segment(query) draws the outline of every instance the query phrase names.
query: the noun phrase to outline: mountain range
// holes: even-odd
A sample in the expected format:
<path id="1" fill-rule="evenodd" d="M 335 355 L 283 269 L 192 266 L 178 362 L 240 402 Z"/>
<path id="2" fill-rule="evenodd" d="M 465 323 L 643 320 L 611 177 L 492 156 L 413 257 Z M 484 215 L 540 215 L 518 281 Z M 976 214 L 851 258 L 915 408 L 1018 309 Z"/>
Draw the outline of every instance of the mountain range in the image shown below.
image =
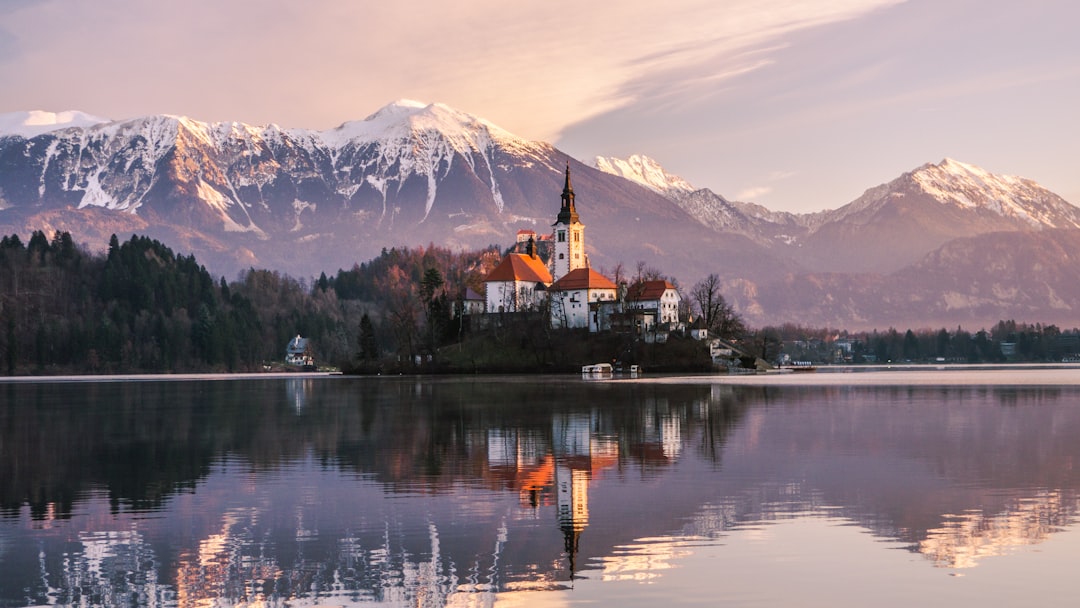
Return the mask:
<path id="1" fill-rule="evenodd" d="M 1080 242 L 1080 210 L 1031 180 L 994 174 L 952 159 L 919 167 L 833 210 L 807 214 L 776 212 L 750 202 L 731 201 L 707 189 L 697 189 L 647 157 L 597 158 L 590 167 L 546 143 L 522 139 L 487 121 L 441 104 L 397 101 L 366 118 L 325 131 L 203 122 L 165 114 L 112 122 L 81 113 L 19 112 L 0 116 L 0 233 L 66 230 L 94 248 L 103 248 L 110 234 L 145 234 L 198 257 L 215 274 L 229 276 L 247 267 L 276 269 L 304 277 L 337 270 L 374 257 L 384 247 L 436 244 L 460 249 L 511 244 L 519 228 L 548 232 L 558 210 L 565 168 L 570 168 L 592 265 L 602 271 L 642 262 L 677 278 L 686 289 L 709 272 L 722 277 L 725 295 L 753 326 L 788 322 L 849 328 L 989 325 L 1002 317 L 1080 326 L 1080 277 L 1069 257 Z"/>

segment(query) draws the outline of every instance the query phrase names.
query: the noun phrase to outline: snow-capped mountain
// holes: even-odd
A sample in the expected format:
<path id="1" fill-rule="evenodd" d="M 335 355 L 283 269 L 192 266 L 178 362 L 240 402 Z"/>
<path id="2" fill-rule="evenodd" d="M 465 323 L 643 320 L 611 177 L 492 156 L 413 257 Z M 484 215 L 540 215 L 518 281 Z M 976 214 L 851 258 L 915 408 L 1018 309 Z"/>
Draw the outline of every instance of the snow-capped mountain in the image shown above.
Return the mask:
<path id="1" fill-rule="evenodd" d="M 887 183 L 868 190 L 856 200 L 838 209 L 803 216 L 809 232 L 799 243 L 802 259 L 823 270 L 888 272 L 904 267 L 951 240 L 994 232 L 1017 231 L 1035 231 L 1058 228 L 1080 228 L 1080 209 L 1029 179 L 993 174 L 977 167 L 946 158 L 938 164 L 926 164 Z"/>
<path id="2" fill-rule="evenodd" d="M 669 198 L 676 198 L 692 192 L 696 189 L 682 178 L 669 173 L 655 160 L 645 155 L 632 155 L 626 159 L 612 157 L 596 156 L 593 165 L 601 171 L 628 179 Z"/>
<path id="3" fill-rule="evenodd" d="M 432 243 L 473 248 L 512 242 L 518 228 L 547 232 L 557 213 L 565 168 L 570 165 L 583 218 L 590 225 L 590 256 L 597 265 L 646 260 L 673 255 L 672 266 L 704 268 L 707 262 L 691 242 L 673 236 L 694 223 L 676 204 L 629 181 L 584 166 L 546 143 L 524 140 L 484 120 L 442 105 L 399 100 L 360 120 L 323 132 L 229 122 L 207 123 L 177 116 L 152 116 L 120 121 L 53 120 L 55 128 L 42 132 L 26 131 L 26 113 L 0 117 L 0 196 L 0 229 L 17 232 L 83 224 L 93 231 L 80 240 L 107 242 L 112 225 L 126 231 L 134 216 L 147 225 L 145 233 L 182 248 L 186 244 L 215 252 L 207 264 L 224 275 L 254 264 L 311 275 L 369 259 L 385 247 Z M 668 227 L 631 242 L 624 237 L 643 226 Z M 746 249 L 726 241 L 710 247 L 737 257 Z M 705 227 L 690 227 L 698 240 L 708 239 Z M 87 211 L 101 210 L 89 223 Z"/>
<path id="4" fill-rule="evenodd" d="M 439 104 L 398 101 L 363 119 L 324 132 L 161 115 L 112 122 L 80 113 L 24 112 L 0 116 L 0 233 L 70 230 L 79 242 L 103 248 L 112 232 L 124 238 L 134 232 L 156 238 L 183 253 L 192 252 L 216 274 L 231 275 L 241 268 L 264 267 L 309 277 L 368 260 L 387 247 L 435 244 L 470 248 L 510 244 L 521 227 L 547 233 L 558 211 L 566 167 L 571 169 L 579 214 L 587 227 L 587 254 L 597 269 L 642 261 L 677 277 L 686 289 L 709 272 L 721 275 L 727 294 L 752 324 L 791 322 L 856 327 L 896 325 L 908 309 L 923 307 L 943 323 L 985 314 L 1013 318 L 1040 311 L 1060 311 L 1063 317 L 1034 320 L 1080 324 L 1080 308 L 1072 310 L 1071 263 L 1063 253 L 1080 238 L 1080 210 L 1028 179 L 998 175 L 949 159 L 917 168 L 835 210 L 801 215 L 773 211 L 751 202 L 730 201 L 706 189 L 697 189 L 647 157 L 597 159 L 599 170 L 582 164 L 548 144 L 521 139 L 482 119 Z M 1024 276 L 993 277 L 994 269 L 1015 269 Z"/>
<path id="5" fill-rule="evenodd" d="M 849 220 L 864 223 L 891 204 L 901 204 L 904 197 L 913 195 L 926 196 L 943 207 L 967 211 L 995 221 L 999 219 L 1019 229 L 1080 228 L 1080 210 L 1031 180 L 1015 176 L 993 174 L 973 165 L 947 158 L 937 164 L 928 163 L 886 184 L 869 190 L 853 202 L 832 212 L 825 212 L 820 219 L 821 223 Z"/>
<path id="6" fill-rule="evenodd" d="M 775 212 L 756 204 L 730 201 L 708 189 L 696 190 L 679 178 L 671 182 L 664 180 L 671 175 L 653 160 L 636 156 L 628 160 L 606 159 L 596 165 L 603 170 L 626 176 L 664 194 L 702 224 L 721 234 L 738 234 L 773 249 L 779 255 L 794 256 L 811 269 L 835 271 L 888 272 L 902 268 L 952 239 L 1004 231 L 1033 231 L 1058 228 L 1080 228 L 1080 209 L 1034 182 L 1020 177 L 993 174 L 975 166 L 947 158 L 937 164 L 928 163 L 887 183 L 867 190 L 861 197 L 837 209 L 807 214 Z"/>
<path id="7" fill-rule="evenodd" d="M 668 198 L 706 227 L 721 233 L 735 233 L 767 246 L 771 246 L 775 240 L 789 240 L 805 232 L 796 215 L 784 212 L 775 212 L 756 204 L 730 201 L 708 189 L 697 189 L 686 180 L 665 170 L 656 160 L 644 155 L 632 155 L 626 159 L 598 156 L 594 159 L 594 166 L 601 171 L 630 180 Z"/>
<path id="8" fill-rule="evenodd" d="M 516 138 L 491 124 L 437 104 L 427 106 L 406 100 L 391 104 L 365 120 L 348 123 L 328 132 L 282 129 L 274 125 L 255 127 L 238 123 L 204 123 L 184 117 L 156 116 L 110 123 L 68 120 L 73 127 L 27 136 L 28 128 L 12 128 L 4 132 L 5 171 L 36 176 L 37 193 L 25 189 L 20 197 L 7 188 L 8 206 L 43 204 L 58 200 L 79 208 L 91 206 L 171 218 L 193 214 L 216 217 L 226 232 L 250 232 L 264 237 L 278 228 L 297 230 L 306 222 L 317 222 L 319 205 L 340 206 L 374 217 L 377 223 L 392 224 L 399 214 L 415 211 L 397 204 L 397 195 L 416 178 L 426 185 L 421 220 L 430 214 L 444 181 L 460 163 L 477 186 L 486 189 L 498 211 L 505 206 L 495 174 L 495 157 L 508 149 L 522 156 L 548 156 L 550 147 Z M 11 157 L 21 147 L 26 162 Z"/>

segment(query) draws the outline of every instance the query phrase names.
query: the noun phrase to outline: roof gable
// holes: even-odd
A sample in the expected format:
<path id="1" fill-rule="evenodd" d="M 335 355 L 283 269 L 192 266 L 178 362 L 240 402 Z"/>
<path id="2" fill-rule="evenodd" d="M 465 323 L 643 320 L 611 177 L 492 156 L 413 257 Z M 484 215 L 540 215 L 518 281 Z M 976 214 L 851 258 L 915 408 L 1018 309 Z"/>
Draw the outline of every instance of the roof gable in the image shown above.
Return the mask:
<path id="1" fill-rule="evenodd" d="M 286 349 L 288 353 L 302 354 L 306 351 L 308 344 L 308 340 L 298 335 L 289 342 Z"/>
<path id="2" fill-rule="evenodd" d="M 666 280 L 649 280 L 636 283 L 629 288 L 627 294 L 626 299 L 630 301 L 647 301 L 660 300 L 666 290 L 670 289 L 675 290 L 673 284 Z"/>
<path id="3" fill-rule="evenodd" d="M 485 277 L 484 282 L 503 281 L 517 281 L 538 282 L 547 285 L 551 284 L 552 277 L 546 266 L 538 257 L 534 257 L 524 254 L 511 253 L 502 260 L 500 264 Z"/>
<path id="4" fill-rule="evenodd" d="M 567 291 L 589 289 L 608 289 L 615 290 L 616 286 L 610 279 L 588 267 L 573 270 L 562 277 L 549 288 L 553 291 Z"/>

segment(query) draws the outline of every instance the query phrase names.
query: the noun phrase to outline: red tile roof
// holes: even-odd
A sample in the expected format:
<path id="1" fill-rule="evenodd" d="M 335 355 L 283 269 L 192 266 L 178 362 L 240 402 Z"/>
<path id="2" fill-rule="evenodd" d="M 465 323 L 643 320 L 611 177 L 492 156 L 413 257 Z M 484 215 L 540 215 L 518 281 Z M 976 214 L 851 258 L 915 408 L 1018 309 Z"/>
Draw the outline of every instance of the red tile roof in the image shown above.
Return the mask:
<path id="1" fill-rule="evenodd" d="M 630 286 L 627 292 L 626 299 L 630 301 L 650 301 L 659 300 L 667 289 L 674 289 L 674 287 L 669 281 L 663 280 L 652 280 L 636 283 Z"/>
<path id="2" fill-rule="evenodd" d="M 518 281 L 539 282 L 548 285 L 552 282 L 552 277 L 546 266 L 538 257 L 534 257 L 524 254 L 511 253 L 503 259 L 497 267 L 490 272 L 484 280 L 485 282 L 502 281 Z"/>
<path id="3" fill-rule="evenodd" d="M 549 290 L 556 291 L 566 291 L 586 289 L 616 289 L 616 285 L 608 278 L 590 268 L 579 268 L 569 272 L 552 285 Z"/>

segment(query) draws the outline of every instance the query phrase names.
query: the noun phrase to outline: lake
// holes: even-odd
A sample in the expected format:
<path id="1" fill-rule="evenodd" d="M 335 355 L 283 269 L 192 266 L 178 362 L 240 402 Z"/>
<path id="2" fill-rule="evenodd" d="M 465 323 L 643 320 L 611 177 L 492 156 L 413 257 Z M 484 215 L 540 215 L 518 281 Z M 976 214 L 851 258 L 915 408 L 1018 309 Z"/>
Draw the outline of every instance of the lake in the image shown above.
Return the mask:
<path id="1" fill-rule="evenodd" d="M 329 377 L 0 381 L 0 607 L 37 605 L 178 606 L 607 606 L 868 606 L 1075 606 L 1080 590 L 1071 578 L 1080 559 L 1080 368 L 982 367 L 736 377 L 692 376 L 591 381 L 576 377 L 345 378 Z"/>

